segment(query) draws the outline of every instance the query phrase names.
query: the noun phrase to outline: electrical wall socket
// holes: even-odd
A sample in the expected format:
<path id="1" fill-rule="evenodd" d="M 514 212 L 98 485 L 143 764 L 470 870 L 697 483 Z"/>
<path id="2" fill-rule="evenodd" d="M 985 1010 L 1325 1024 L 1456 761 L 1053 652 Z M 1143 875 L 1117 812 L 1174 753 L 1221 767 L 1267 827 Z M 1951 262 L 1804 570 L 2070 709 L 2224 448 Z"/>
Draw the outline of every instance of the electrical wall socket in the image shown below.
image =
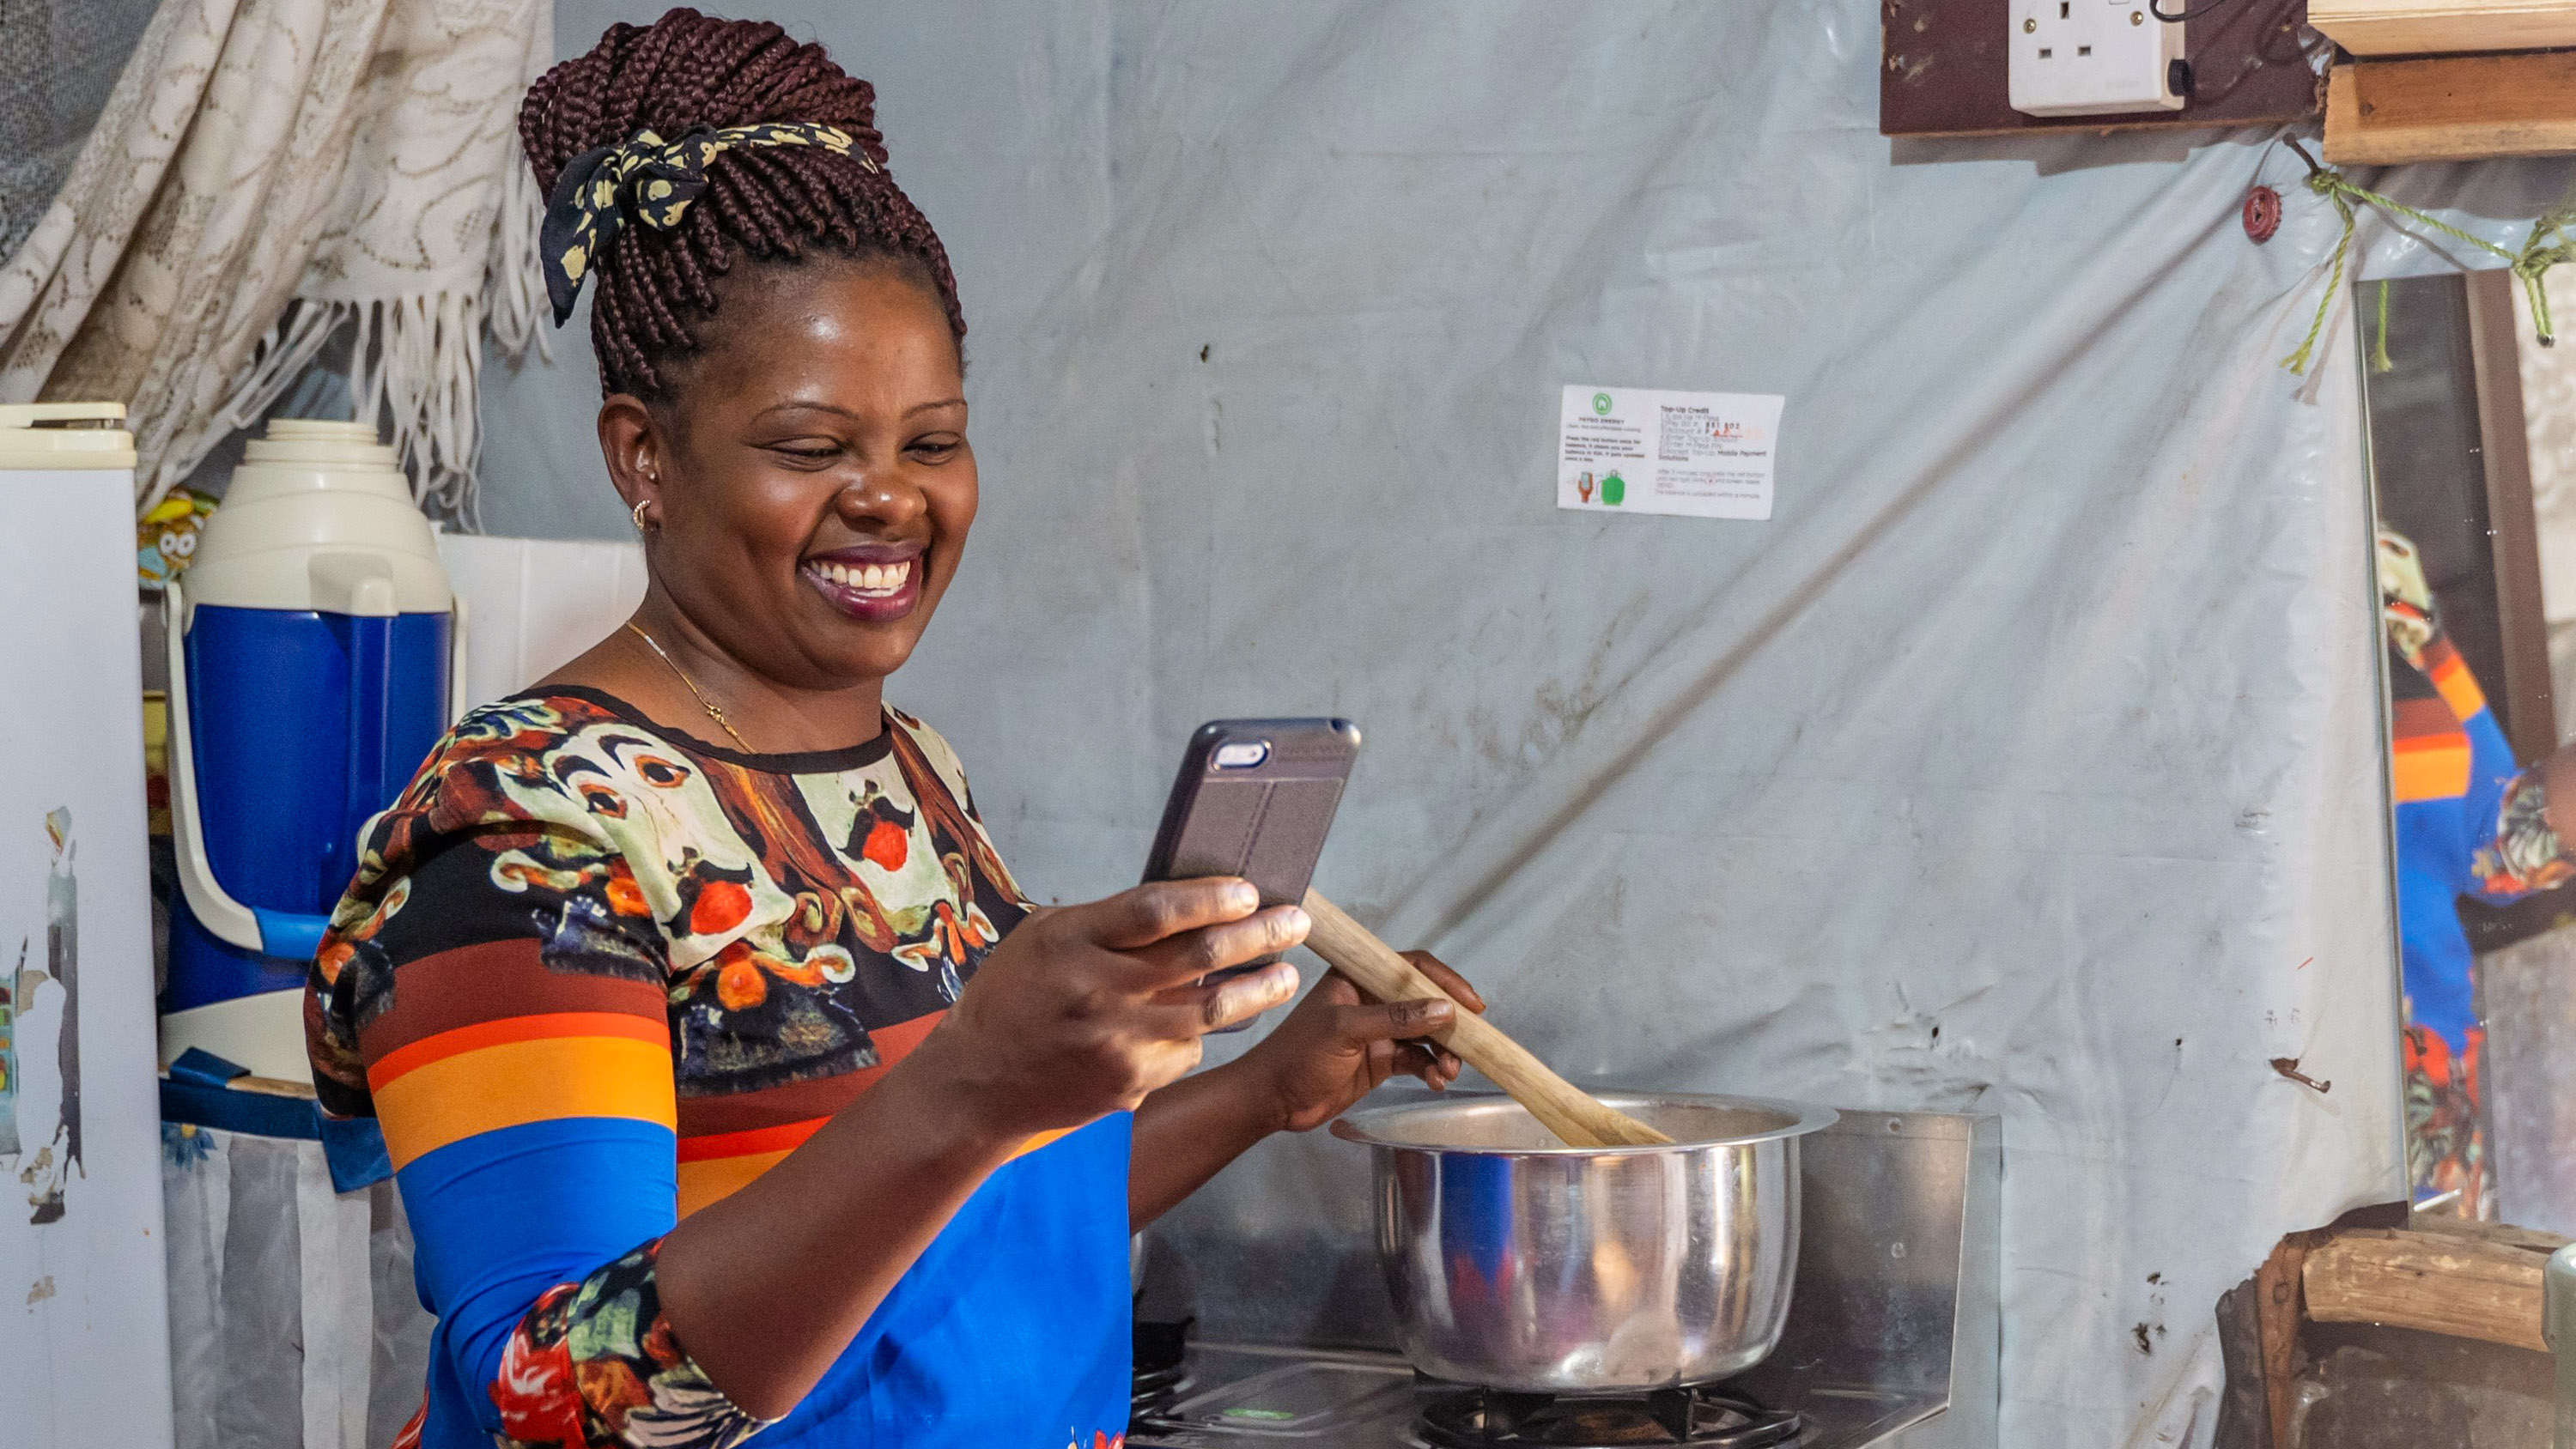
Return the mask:
<path id="1" fill-rule="evenodd" d="M 2159 21 L 2149 10 L 2149 0 L 2011 0 L 2007 91 L 2012 109 L 2035 116 L 2110 114 L 2181 109 L 2189 87 L 2188 74 L 2176 64 L 2184 59 L 2184 24 Z"/>

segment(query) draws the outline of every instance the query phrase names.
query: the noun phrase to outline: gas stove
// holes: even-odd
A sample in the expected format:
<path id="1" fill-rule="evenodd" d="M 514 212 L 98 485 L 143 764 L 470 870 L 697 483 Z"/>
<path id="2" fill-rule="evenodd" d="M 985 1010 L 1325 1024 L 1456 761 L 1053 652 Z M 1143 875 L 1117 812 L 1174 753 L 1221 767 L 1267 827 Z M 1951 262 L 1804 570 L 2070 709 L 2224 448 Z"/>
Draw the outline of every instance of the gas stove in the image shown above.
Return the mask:
<path id="1" fill-rule="evenodd" d="M 1543 1445 L 1550 1449 L 1610 1449 L 1614 1446 L 1692 1445 L 1710 1449 L 1844 1449 L 1882 1442 L 1890 1432 L 1940 1412 L 1940 1400 L 1917 1392 L 1850 1390 L 1822 1396 L 1797 1409 L 1765 1406 L 1726 1386 L 1666 1390 L 1654 1395 L 1562 1397 L 1497 1393 L 1423 1378 L 1396 1354 L 1242 1345 L 1192 1345 L 1181 1376 L 1140 1409 L 1126 1442 L 1136 1449 L 1290 1449 L 1301 1444 L 1348 1449 L 1480 1449 Z"/>
<path id="2" fill-rule="evenodd" d="M 1549 1449 L 1603 1449 L 1623 1445 L 1686 1445 L 1709 1449 L 1780 1449 L 1807 1439 L 1808 1418 L 1798 1411 L 1770 1408 L 1713 1384 L 1673 1387 L 1635 1395 L 1574 1397 L 1470 1388 L 1432 1398 L 1417 1416 L 1414 1433 L 1437 1449 L 1485 1449 L 1489 1446 L 1545 1446 Z"/>
<path id="3" fill-rule="evenodd" d="M 1395 1352 L 1291 1345 L 1187 1341 L 1187 1325 L 1139 1323 L 1135 1415 L 1126 1443 L 1141 1449 L 1489 1449 L 1683 1445 L 1725 1449 L 1963 1449 L 1993 1442 L 1997 1338 L 1996 1249 L 2000 1148 L 1997 1119 L 1940 1114 L 1846 1112 L 1840 1125 L 1805 1139 L 1801 1156 L 1802 1228 L 1797 1285 L 1780 1346 L 1759 1366 L 1731 1380 L 1646 1394 L 1555 1397 L 1488 1390 L 1425 1378 Z"/>

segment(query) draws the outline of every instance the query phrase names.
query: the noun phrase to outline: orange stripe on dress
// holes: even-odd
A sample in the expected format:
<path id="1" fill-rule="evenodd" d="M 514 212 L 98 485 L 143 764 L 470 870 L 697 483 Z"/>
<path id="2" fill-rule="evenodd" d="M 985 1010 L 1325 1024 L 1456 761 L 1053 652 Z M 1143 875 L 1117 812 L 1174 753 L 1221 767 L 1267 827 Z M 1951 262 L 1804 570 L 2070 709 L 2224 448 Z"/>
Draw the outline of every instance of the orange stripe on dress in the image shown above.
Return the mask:
<path id="1" fill-rule="evenodd" d="M 2473 674 L 2454 649 L 2439 651 L 2438 657 L 2428 659 L 2428 676 L 2436 689 L 2460 720 L 2466 721 L 2488 705 Z"/>
<path id="2" fill-rule="evenodd" d="M 385 1136 L 391 1165 L 398 1170 L 427 1153 L 483 1133 L 539 1122 L 578 1118 L 613 1118 L 648 1122 L 676 1132 L 676 1091 L 667 1039 L 658 1034 L 649 1041 L 632 1034 L 535 1036 L 474 1047 L 415 1064 L 373 1089 L 374 1106 Z"/>
<path id="3" fill-rule="evenodd" d="M 697 1161 L 682 1160 L 677 1166 L 676 1203 L 678 1216 L 684 1217 L 739 1190 L 788 1155 L 784 1150 Z"/>
<path id="4" fill-rule="evenodd" d="M 678 1162 L 687 1163 L 754 1154 L 782 1154 L 800 1145 L 830 1120 L 828 1116 L 743 1131 L 683 1137 L 678 1145 Z"/>
<path id="5" fill-rule="evenodd" d="M 668 1022 L 620 1012 L 565 1012 L 509 1017 L 450 1029 L 405 1045 L 380 1057 L 367 1071 L 370 1090 L 380 1090 L 412 1070 L 466 1052 L 501 1044 L 551 1038 L 586 1037 L 614 1037 L 650 1043 L 668 1052 Z"/>
<path id="6" fill-rule="evenodd" d="M 2467 793 L 2472 765 L 2472 751 L 2466 735 L 2456 731 L 2445 735 L 2401 737 L 2391 743 L 2392 788 L 2395 800 L 2400 803 L 2459 798 Z"/>
<path id="7" fill-rule="evenodd" d="M 677 1211 L 682 1218 L 741 1189 L 779 1162 L 831 1119 L 826 1118 L 769 1129 L 682 1140 L 677 1168 Z M 1032 1135 L 1012 1154 L 1015 1160 L 1063 1138 L 1076 1129 L 1058 1129 Z M 709 1154 L 705 1145 L 715 1141 L 739 1142 L 740 1149 L 726 1154 Z M 791 1133 L 794 1140 L 783 1146 L 754 1147 L 751 1139 L 783 1140 Z"/>
<path id="8" fill-rule="evenodd" d="M 1065 1129 L 1054 1129 L 1036 1134 L 1027 1139 L 1014 1154 L 1014 1158 L 1030 1154 L 1067 1136 L 1077 1129 L 1067 1128 Z"/>

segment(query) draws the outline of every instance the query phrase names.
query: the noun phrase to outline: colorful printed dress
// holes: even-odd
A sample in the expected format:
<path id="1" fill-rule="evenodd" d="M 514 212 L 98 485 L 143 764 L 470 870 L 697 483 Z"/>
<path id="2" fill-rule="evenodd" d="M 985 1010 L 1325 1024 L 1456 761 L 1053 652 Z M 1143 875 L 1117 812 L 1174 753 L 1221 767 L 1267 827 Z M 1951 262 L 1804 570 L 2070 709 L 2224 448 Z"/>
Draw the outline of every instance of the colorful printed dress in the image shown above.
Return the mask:
<path id="1" fill-rule="evenodd" d="M 786 1419 L 767 1425 L 737 1408 L 702 1375 L 659 1312 L 653 1256 L 676 1219 L 737 1189 L 783 1157 L 924 1038 L 999 939 L 1030 910 L 975 815 L 957 760 L 935 733 L 891 708 L 879 738 L 849 751 L 744 755 L 653 726 L 611 696 L 567 687 L 482 707 L 463 719 L 370 834 L 307 988 L 307 1036 L 326 1109 L 379 1117 L 416 1241 L 416 1286 L 437 1321 L 424 1414 L 405 1438 L 436 1449 L 503 1444 L 718 1449 L 757 1435 L 762 1446 L 1098 1446 L 1118 1442 L 1129 1396 L 1130 1304 L 1126 1274 L 1129 1119 L 1119 1115 L 1032 1145 L 974 1192 L 818 1386 Z"/>
<path id="2" fill-rule="evenodd" d="M 2473 675 L 2447 636 L 2434 631 L 2412 656 L 2390 646 L 2393 787 L 2405 1019 L 2407 1148 L 2414 1200 L 2420 1204 L 2456 1193 L 2456 1212 L 2474 1219 L 2493 1216 L 2492 1171 L 2485 1154 L 2479 1061 L 2484 1035 L 2476 1004 L 2471 947 L 2457 913 L 2462 895 L 2500 905 L 2569 880 L 2576 870 L 2548 822 L 2541 770 L 2521 771 Z"/>

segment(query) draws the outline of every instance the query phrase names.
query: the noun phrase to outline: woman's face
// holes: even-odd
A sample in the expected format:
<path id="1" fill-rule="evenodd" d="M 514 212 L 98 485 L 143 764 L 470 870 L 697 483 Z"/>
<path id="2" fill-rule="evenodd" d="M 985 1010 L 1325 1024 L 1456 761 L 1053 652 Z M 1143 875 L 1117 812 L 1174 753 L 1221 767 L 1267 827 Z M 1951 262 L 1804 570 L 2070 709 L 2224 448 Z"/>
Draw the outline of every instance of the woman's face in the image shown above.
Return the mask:
<path id="1" fill-rule="evenodd" d="M 701 349 L 669 369 L 669 396 L 653 406 L 612 398 L 601 413 L 602 441 L 628 500 L 653 499 L 652 575 L 690 620 L 739 665 L 787 687 L 842 689 L 892 673 L 906 661 L 956 570 L 977 506 L 977 468 L 967 440 L 959 351 L 940 301 L 921 276 L 894 264 L 823 258 L 800 266 L 742 266 L 720 283 L 718 311 L 700 324 Z"/>

